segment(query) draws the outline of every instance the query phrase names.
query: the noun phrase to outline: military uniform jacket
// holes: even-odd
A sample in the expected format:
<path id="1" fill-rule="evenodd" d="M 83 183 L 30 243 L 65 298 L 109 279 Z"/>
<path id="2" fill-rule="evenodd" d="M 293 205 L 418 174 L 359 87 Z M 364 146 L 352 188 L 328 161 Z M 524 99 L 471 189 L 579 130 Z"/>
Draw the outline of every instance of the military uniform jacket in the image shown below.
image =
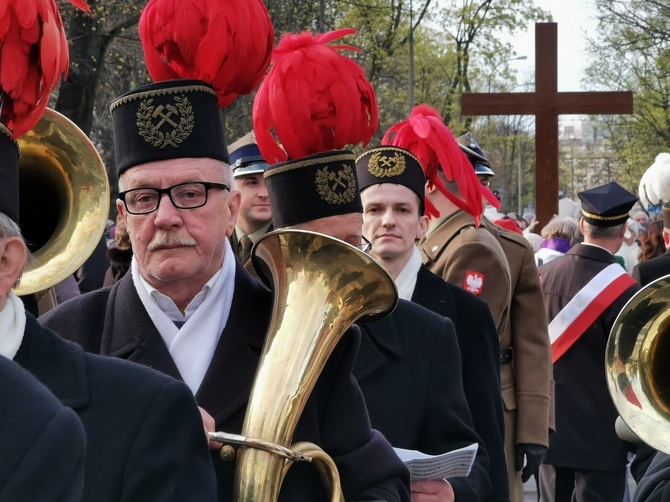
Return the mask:
<path id="1" fill-rule="evenodd" d="M 252 262 L 251 257 L 242 264 L 244 268 L 252 277 L 259 278 L 258 274 L 255 269 Z M 237 255 L 237 252 L 239 245 L 236 232 L 234 230 L 229 238 L 233 252 Z M 265 233 L 272 232 L 274 229 L 271 223 L 269 227 Z"/>
<path id="2" fill-rule="evenodd" d="M 401 300 L 392 314 L 381 320 L 359 324 L 362 334 L 361 345 L 354 367 L 354 374 L 364 394 L 373 427 L 380 430 L 393 446 L 421 451 L 428 454 L 439 454 L 476 443 L 481 444 L 470 476 L 449 479 L 458 500 L 469 501 L 484 500 L 490 489 L 488 455 L 475 431 L 463 390 L 458 344 L 452 322 L 412 302 Z"/>
<path id="3" fill-rule="evenodd" d="M 310 441 L 320 446 L 334 458 L 340 473 L 344 493 L 347 500 L 409 500 L 409 474 L 382 435 L 371 429 L 362 394 L 351 373 L 360 338 L 356 328 L 346 333 L 334 351 L 305 406 L 294 435 L 294 441 Z M 238 262 L 236 266 L 235 289 L 230 315 L 221 336 L 208 370 L 196 395 L 197 403 L 214 417 L 218 431 L 240 433 L 271 311 L 272 293 L 259 282 L 249 276 Z M 128 274 L 110 289 L 100 290 L 65 303 L 42 318 L 46 324 L 59 330 L 60 334 L 81 344 L 85 350 L 130 360 L 152 367 L 177 378 L 181 377 L 162 339 L 145 310 L 132 283 L 132 276 Z M 314 466 L 303 463 L 290 468 L 282 486 L 280 500 L 322 500 L 324 491 Z M 231 501 L 234 463 L 220 461 L 217 452 L 212 452 L 219 487 L 218 496 L 219 501 Z"/>
<path id="4" fill-rule="evenodd" d="M 544 462 L 548 464 L 572 468 L 608 471 L 623 469 L 626 464 L 627 444 L 617 437 L 613 426 L 618 414 L 613 404 L 606 385 L 604 361 L 606 344 L 611 328 L 618 313 L 640 287 L 634 284 L 617 298 L 554 365 L 556 417 L 556 431 L 550 438 L 550 444 Z M 607 250 L 578 243 L 566 254 L 539 268 L 548 316 L 551 321 L 578 292 L 596 275 L 616 260 Z"/>
<path id="5" fill-rule="evenodd" d="M 516 410 L 516 419 L 514 444 L 522 444 L 527 443 L 548 446 L 548 432 L 555 427 L 550 421 L 551 389 L 551 350 L 548 333 L 548 324 L 546 311 L 542 307 L 543 294 L 533 250 L 530 244 L 523 236 L 498 228 L 483 217 L 483 224 L 498 240 L 506 256 L 511 276 L 512 298 L 509 323 L 500 335 L 500 348 L 512 347 L 513 359 L 511 364 L 501 364 L 501 384 L 504 405 L 507 410 Z"/>
<path id="6" fill-rule="evenodd" d="M 641 262 L 634 267 L 631 275 L 640 285 L 644 286 L 666 275 L 670 274 L 670 249 L 662 255 L 654 258 L 647 261 Z"/>
<path id="7" fill-rule="evenodd" d="M 39 380 L 64 404 L 77 413 L 86 430 L 86 451 L 83 501 L 97 502 L 194 501 L 211 501 L 216 499 L 216 483 L 201 419 L 189 389 L 182 383 L 146 368 L 116 360 L 87 354 L 77 345 L 68 342 L 42 326 L 28 313 L 25 334 L 14 360 Z"/>
<path id="8" fill-rule="evenodd" d="M 475 227 L 472 216 L 460 210 L 449 215 L 420 242 L 419 246 L 424 264 L 432 271 L 447 281 L 477 295 L 487 302 L 499 334 L 503 333 L 508 320 L 511 300 L 511 286 L 510 273 L 505 256 L 498 242 L 486 229 Z"/>
<path id="9" fill-rule="evenodd" d="M 504 421 L 500 387 L 499 345 L 497 331 L 487 305 L 484 301 L 432 273 L 426 266 L 422 265 L 418 273 L 412 301 L 451 320 L 455 327 L 461 358 L 462 376 L 465 395 L 472 417 L 475 430 L 483 442 L 489 455 L 491 488 L 491 492 L 487 500 L 492 501 L 509 500 L 509 485 L 507 474 L 504 447 Z"/>
<path id="10" fill-rule="evenodd" d="M 0 355 L 0 401 L 2 408 L 0 415 L 0 502 L 30 501 L 51 502 L 81 502 L 84 474 L 85 434 L 81 422 L 72 410 L 63 406 L 51 392 L 17 364 Z"/>

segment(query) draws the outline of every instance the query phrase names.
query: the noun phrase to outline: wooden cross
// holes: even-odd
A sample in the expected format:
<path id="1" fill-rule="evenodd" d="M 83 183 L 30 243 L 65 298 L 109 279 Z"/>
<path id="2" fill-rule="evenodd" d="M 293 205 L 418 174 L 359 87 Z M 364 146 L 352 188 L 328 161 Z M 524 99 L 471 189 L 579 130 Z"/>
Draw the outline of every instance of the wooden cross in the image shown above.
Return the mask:
<path id="1" fill-rule="evenodd" d="M 537 23 L 535 27 L 535 69 L 536 91 L 532 93 L 463 93 L 462 98 L 462 115 L 536 115 L 536 136 L 535 141 L 536 163 L 536 216 L 542 227 L 558 212 L 558 162 L 559 158 L 558 135 L 558 115 L 563 114 L 627 114 L 633 112 L 633 92 L 557 92 L 557 23 Z"/>

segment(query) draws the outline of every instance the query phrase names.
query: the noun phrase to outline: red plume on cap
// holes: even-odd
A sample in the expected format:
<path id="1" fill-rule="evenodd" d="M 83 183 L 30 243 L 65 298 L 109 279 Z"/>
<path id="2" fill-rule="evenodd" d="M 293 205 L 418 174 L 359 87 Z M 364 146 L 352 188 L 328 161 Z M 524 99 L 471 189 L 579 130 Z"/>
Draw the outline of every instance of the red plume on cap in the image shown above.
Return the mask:
<path id="1" fill-rule="evenodd" d="M 18 138 L 30 130 L 39 120 L 48 104 L 50 94 L 57 86 L 62 75 L 66 77 L 69 65 L 67 42 L 61 18 L 55 0 L 0 0 L 0 121 L 12 131 L 12 139 Z M 83 0 L 69 0 L 72 4 L 89 13 L 89 8 Z"/>
<path id="2" fill-rule="evenodd" d="M 416 155 L 423 167 L 429 186 L 436 186 L 440 192 L 458 207 L 472 215 L 477 226 L 483 209 L 482 196 L 498 208 L 499 202 L 489 189 L 480 184 L 468 159 L 459 146 L 450 130 L 443 122 L 438 112 L 425 104 L 420 104 L 413 109 L 408 119 L 391 127 L 384 136 L 382 143 L 407 149 Z M 460 190 L 461 198 L 447 190 L 442 181 L 437 175 L 440 166 L 447 180 L 456 182 Z M 433 205 L 426 199 L 428 215 L 439 217 L 439 213 Z"/>
<path id="3" fill-rule="evenodd" d="M 340 54 L 341 50 L 360 51 L 349 45 L 327 46 L 328 42 L 356 32 L 345 28 L 314 36 L 307 31 L 298 35 L 284 34 L 273 54 L 273 66 L 258 90 L 253 109 L 253 124 L 257 142 L 262 155 L 270 163 L 285 161 L 288 155 L 291 159 L 299 159 L 313 154 L 342 149 L 347 145 L 368 144 L 378 126 L 378 112 L 375 94 L 360 65 L 351 59 Z M 283 149 L 274 140 L 272 128 Z"/>
<path id="4" fill-rule="evenodd" d="M 155 82 L 177 79 L 197 79 L 209 83 L 217 92 L 219 108 L 226 107 L 240 95 L 252 92 L 262 79 L 269 64 L 274 42 L 274 30 L 267 10 L 262 0 L 150 0 L 142 13 L 139 24 L 139 32 L 149 74 Z"/>

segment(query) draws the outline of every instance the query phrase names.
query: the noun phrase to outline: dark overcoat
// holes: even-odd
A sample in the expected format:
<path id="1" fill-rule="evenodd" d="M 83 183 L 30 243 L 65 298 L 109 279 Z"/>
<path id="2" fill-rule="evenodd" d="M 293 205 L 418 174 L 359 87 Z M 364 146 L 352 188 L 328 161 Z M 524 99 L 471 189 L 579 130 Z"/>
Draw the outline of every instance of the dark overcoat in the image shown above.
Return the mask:
<path id="1" fill-rule="evenodd" d="M 640 285 L 645 286 L 655 280 L 670 274 L 670 249 L 662 255 L 649 260 L 638 263 L 634 268 L 631 275 Z"/>
<path id="2" fill-rule="evenodd" d="M 611 471 L 623 469 L 627 462 L 627 444 L 616 436 L 614 425 L 617 413 L 607 388 L 605 373 L 605 353 L 607 340 L 615 319 L 625 304 L 640 287 L 634 284 L 623 292 L 595 321 L 554 365 L 556 424 L 556 432 L 550 436 L 549 447 L 545 460 L 546 464 L 577 469 Z M 539 267 L 548 317 L 551 322 L 565 306 L 591 279 L 608 266 L 616 262 L 613 255 L 604 249 L 577 243 L 567 254 Z"/>
<path id="3" fill-rule="evenodd" d="M 499 342 L 495 325 L 488 307 L 484 301 L 456 286 L 445 281 L 422 265 L 418 273 L 412 301 L 451 320 L 455 327 L 461 358 L 462 376 L 465 395 L 472 417 L 475 430 L 483 442 L 489 455 L 491 491 L 487 501 L 500 501 L 509 500 L 509 489 L 504 448 L 504 434 L 505 428 L 500 386 Z"/>
<path id="4" fill-rule="evenodd" d="M 475 443 L 481 444 L 469 477 L 450 478 L 457 500 L 466 501 L 484 500 L 490 491 L 488 455 L 474 429 L 462 385 L 460 358 L 456 336 L 452 322 L 414 303 L 401 300 L 392 314 L 381 320 L 359 324 L 362 332 L 361 346 L 354 366 L 354 374 L 364 394 L 373 427 L 380 430 L 394 447 L 417 450 L 429 454 L 439 454 Z"/>
<path id="5" fill-rule="evenodd" d="M 17 364 L 0 355 L 0 479 L 0 502 L 30 501 L 51 502 L 80 502 L 82 493 L 84 476 L 85 433 L 81 422 L 72 410 L 62 405 L 48 389 Z"/>
<path id="6" fill-rule="evenodd" d="M 41 325 L 28 313 L 25 334 L 14 360 L 39 380 L 67 406 L 73 409 L 82 421 L 87 434 L 84 490 L 83 501 L 97 502 L 194 501 L 211 501 L 216 499 L 216 484 L 201 418 L 189 389 L 182 383 L 144 367 L 109 358 L 88 354 L 75 344 L 67 342 Z"/>
<path id="7" fill-rule="evenodd" d="M 406 469 L 381 434 L 371 429 L 362 394 L 351 372 L 360 339 L 360 332 L 356 329 L 346 333 L 333 352 L 306 405 L 294 435 L 294 441 L 310 441 L 320 446 L 335 459 L 340 474 L 346 500 L 409 500 L 409 477 Z M 248 400 L 271 313 L 272 293 L 245 271 L 237 261 L 235 276 L 235 290 L 230 315 L 203 381 L 196 395 L 197 403 L 214 417 L 218 430 L 234 433 L 241 431 Z M 65 303 L 42 318 L 45 324 L 58 330 L 60 334 L 82 345 L 85 350 L 138 362 L 180 379 L 180 374 L 161 337 L 144 308 L 132 282 L 132 275 L 128 274 L 110 289 L 100 290 Z M 323 496 L 322 486 L 314 466 L 302 464 L 291 467 L 283 484 L 280 500 L 320 500 Z M 234 463 L 221 461 L 216 451 L 212 455 L 219 484 L 218 496 L 220 501 L 231 500 Z"/>

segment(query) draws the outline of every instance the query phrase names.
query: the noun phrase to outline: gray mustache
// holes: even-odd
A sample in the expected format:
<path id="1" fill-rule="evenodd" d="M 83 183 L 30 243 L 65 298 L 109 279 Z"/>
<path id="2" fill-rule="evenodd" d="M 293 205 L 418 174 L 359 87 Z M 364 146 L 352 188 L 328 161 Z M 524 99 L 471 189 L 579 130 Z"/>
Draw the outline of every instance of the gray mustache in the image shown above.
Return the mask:
<path id="1" fill-rule="evenodd" d="M 189 246 L 196 246 L 197 242 L 193 238 L 182 236 L 180 234 L 173 232 L 157 232 L 151 242 L 149 243 L 148 248 L 151 251 L 166 247 Z"/>

